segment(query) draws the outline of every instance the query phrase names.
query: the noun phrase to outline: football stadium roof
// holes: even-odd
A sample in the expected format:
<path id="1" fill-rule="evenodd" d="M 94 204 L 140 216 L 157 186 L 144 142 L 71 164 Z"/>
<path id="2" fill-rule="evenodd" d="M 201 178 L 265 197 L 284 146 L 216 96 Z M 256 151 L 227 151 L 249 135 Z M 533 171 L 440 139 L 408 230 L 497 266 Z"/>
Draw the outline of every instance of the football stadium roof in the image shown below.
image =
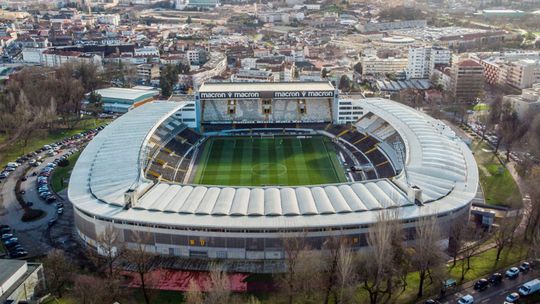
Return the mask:
<path id="1" fill-rule="evenodd" d="M 384 119 L 397 130 L 405 145 L 406 157 L 403 171 L 396 177 L 389 179 L 370 180 L 339 184 L 286 187 L 273 186 L 263 187 L 243 187 L 191 185 L 182 185 L 159 182 L 154 185 L 143 177 L 142 166 L 148 140 L 159 125 L 174 112 L 183 107 L 185 103 L 167 102 L 157 102 L 143 105 L 129 112 L 112 123 L 93 139 L 82 153 L 72 173 L 68 194 L 75 207 L 88 214 L 118 220 L 203 229 L 219 228 L 224 229 L 254 229 L 309 228 L 356 225 L 375 222 L 381 209 L 397 208 L 401 218 L 406 219 L 455 211 L 467 206 L 476 195 L 478 183 L 478 171 L 473 155 L 465 143 L 445 124 L 411 108 L 386 99 L 370 98 L 362 100 L 363 108 Z M 143 194 L 131 208 L 124 208 L 124 193 L 130 189 L 135 189 Z M 417 202 L 411 194 L 419 189 L 421 194 Z"/>

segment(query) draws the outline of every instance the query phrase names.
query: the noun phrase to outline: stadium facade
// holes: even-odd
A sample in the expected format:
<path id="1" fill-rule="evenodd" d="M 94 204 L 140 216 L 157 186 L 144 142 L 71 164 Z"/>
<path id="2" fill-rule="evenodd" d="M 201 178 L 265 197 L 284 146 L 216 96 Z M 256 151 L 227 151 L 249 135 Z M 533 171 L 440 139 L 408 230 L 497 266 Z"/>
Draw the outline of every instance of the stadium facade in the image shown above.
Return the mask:
<path id="1" fill-rule="evenodd" d="M 129 247 L 141 242 L 147 244 L 147 250 L 164 255 L 200 258 L 261 260 L 277 260 L 285 258 L 283 239 L 302 235 L 311 248 L 318 250 L 331 235 L 346 238 L 355 250 L 367 246 L 367 234 L 382 212 L 393 209 L 400 218 L 407 239 L 414 239 L 416 226 L 422 217 L 435 216 L 442 227 L 467 214 L 478 187 L 478 171 L 473 155 L 466 144 L 444 123 L 416 110 L 386 99 L 341 96 L 330 83 L 207 83 L 202 85 L 193 100 L 178 102 L 152 102 L 134 109 L 113 122 L 91 141 L 81 155 L 73 170 L 68 191 L 69 200 L 73 203 L 77 233 L 86 243 L 95 247 L 97 238 L 110 225 L 118 232 L 121 240 Z M 197 185 L 193 179 L 207 138 L 247 136 L 262 137 L 285 135 L 299 137 L 326 136 L 335 144 L 338 158 L 348 179 L 342 183 L 293 186 L 281 185 L 249 186 Z"/>

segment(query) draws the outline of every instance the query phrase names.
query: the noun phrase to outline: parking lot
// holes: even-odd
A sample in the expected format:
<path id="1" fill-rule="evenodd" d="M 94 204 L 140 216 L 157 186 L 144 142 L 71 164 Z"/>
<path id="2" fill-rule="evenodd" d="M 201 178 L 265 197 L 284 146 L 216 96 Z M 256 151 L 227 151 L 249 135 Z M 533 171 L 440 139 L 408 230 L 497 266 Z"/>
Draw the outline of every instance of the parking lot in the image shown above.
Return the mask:
<path id="1" fill-rule="evenodd" d="M 70 251 L 77 245 L 73 227 L 72 205 L 66 200 L 66 190 L 55 193 L 50 187 L 50 180 L 56 166 L 70 155 L 83 147 L 100 130 L 96 130 L 76 135 L 63 141 L 46 145 L 42 148 L 26 155 L 17 160 L 17 164 L 10 163 L 3 171 L 4 175 L 0 181 L 0 219 L 3 241 L 8 256 L 12 258 L 29 258 L 43 256 L 53 247 L 60 248 Z M 44 213 L 36 220 L 25 222 L 21 220 L 23 215 L 28 208 L 40 210 Z M 18 194 L 25 203 L 21 204 L 17 198 L 16 188 L 18 181 L 20 184 Z"/>

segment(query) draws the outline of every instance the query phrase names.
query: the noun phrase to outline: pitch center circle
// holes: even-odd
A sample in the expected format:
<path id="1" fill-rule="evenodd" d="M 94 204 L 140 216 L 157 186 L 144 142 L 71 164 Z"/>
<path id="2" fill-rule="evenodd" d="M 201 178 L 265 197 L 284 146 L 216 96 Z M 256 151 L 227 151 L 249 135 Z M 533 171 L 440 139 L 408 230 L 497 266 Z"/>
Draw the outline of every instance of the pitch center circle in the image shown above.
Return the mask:
<path id="1" fill-rule="evenodd" d="M 287 168 L 285 165 L 272 163 L 259 163 L 261 164 L 257 164 L 252 167 L 252 172 L 254 175 L 263 176 L 268 176 L 283 175 L 287 173 Z"/>

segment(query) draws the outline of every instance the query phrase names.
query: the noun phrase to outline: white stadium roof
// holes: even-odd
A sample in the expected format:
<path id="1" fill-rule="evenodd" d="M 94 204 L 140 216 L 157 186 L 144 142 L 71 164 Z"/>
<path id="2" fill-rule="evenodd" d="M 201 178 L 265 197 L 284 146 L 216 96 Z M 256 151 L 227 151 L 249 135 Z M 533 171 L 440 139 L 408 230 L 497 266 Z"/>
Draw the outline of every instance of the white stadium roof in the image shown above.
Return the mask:
<path id="1" fill-rule="evenodd" d="M 349 183 L 292 187 L 241 187 L 168 184 L 162 181 L 154 185 L 142 176 L 141 166 L 146 143 L 159 124 L 185 104 L 174 102 L 157 102 L 143 105 L 129 112 L 112 123 L 93 139 L 81 155 L 72 173 L 68 194 L 75 207 L 91 215 L 121 220 L 187 227 L 244 229 L 250 228 L 269 229 L 358 225 L 376 221 L 378 212 L 387 208 L 400 208 L 399 214 L 404 219 L 459 210 L 468 205 L 476 194 L 478 183 L 478 170 L 472 154 L 466 145 L 443 123 L 413 109 L 389 100 L 370 98 L 361 101 L 364 109 L 384 119 L 397 130 L 405 145 L 406 155 L 404 167 L 401 174 L 391 179 L 371 180 Z M 144 193 L 133 208 L 124 209 L 124 193 L 129 189 L 137 189 Z M 421 199 L 424 205 L 420 206 L 409 200 L 407 193 L 412 191 L 414 185 L 422 190 Z"/>

